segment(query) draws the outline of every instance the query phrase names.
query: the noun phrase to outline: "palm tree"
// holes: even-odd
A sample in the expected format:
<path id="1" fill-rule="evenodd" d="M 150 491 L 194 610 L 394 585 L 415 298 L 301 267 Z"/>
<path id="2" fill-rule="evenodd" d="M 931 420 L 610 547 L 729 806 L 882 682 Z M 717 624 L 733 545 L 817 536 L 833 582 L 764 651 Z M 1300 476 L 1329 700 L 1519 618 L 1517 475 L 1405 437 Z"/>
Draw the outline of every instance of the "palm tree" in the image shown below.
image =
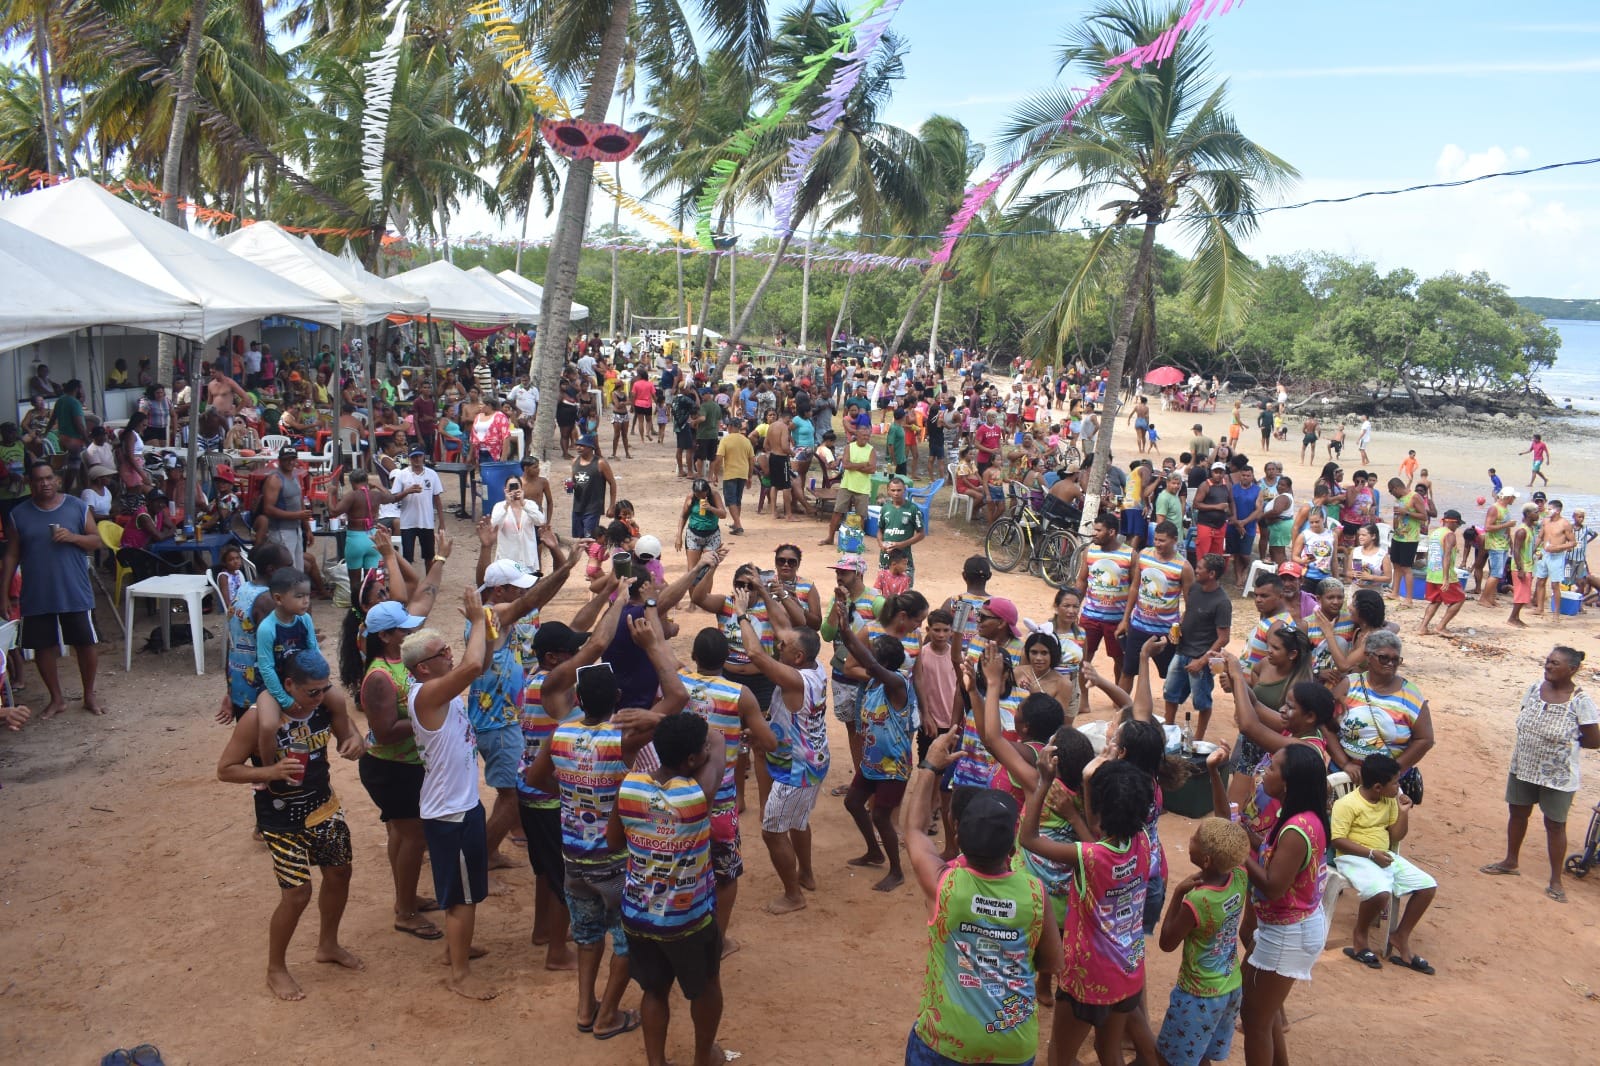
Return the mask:
<path id="1" fill-rule="evenodd" d="M 1074 184 L 1022 197 L 1008 217 L 1018 229 L 1071 225 L 1088 210 L 1110 210 L 1113 222 L 1093 236 L 1084 267 L 1073 276 L 1050 313 L 1031 330 L 1030 340 L 1039 357 L 1059 360 L 1065 343 L 1115 262 L 1116 236 L 1124 226 L 1142 226 L 1138 247 L 1125 274 L 1107 369 L 1113 392 L 1120 387 L 1134 318 L 1149 282 L 1157 232 L 1163 222 L 1176 221 L 1196 248 L 1185 279 L 1199 313 L 1216 342 L 1245 315 L 1253 288 L 1252 267 L 1236 243 L 1256 228 L 1259 197 L 1298 176 L 1293 167 L 1240 133 L 1228 108 L 1226 84 L 1214 81 L 1202 32 L 1190 31 L 1166 61 L 1125 72 L 1100 102 L 1084 112 L 1074 129 L 1059 131 L 1059 118 L 1076 102 L 1067 90 L 1051 91 L 1021 105 L 1009 121 L 1003 140 L 1014 152 L 1031 148 L 1033 155 L 1017 173 L 1017 188 L 1036 178 L 1068 176 Z M 1112 0 L 1070 31 L 1060 54 L 1062 70 L 1075 67 L 1096 81 L 1110 58 L 1151 42 L 1178 20 L 1181 8 L 1137 0 Z M 1091 506 L 1084 508 L 1089 521 L 1109 464 L 1112 433 L 1099 436 L 1090 479 Z M 1105 412 L 1102 425 L 1115 425 L 1115 410 Z"/>
<path id="2" fill-rule="evenodd" d="M 933 115 L 918 130 L 928 171 L 919 178 L 928 198 L 928 210 L 918 228 L 925 232 L 936 232 L 960 205 L 968 176 L 983 159 L 985 150 L 983 146 L 972 141 L 964 125 L 949 116 Z M 940 265 L 926 269 L 923 281 L 916 290 L 891 344 L 886 350 L 886 358 L 897 352 L 919 307 L 930 289 L 937 287 L 936 309 L 942 302 L 944 267 Z"/>
<path id="3" fill-rule="evenodd" d="M 919 177 L 930 170 L 921 142 L 910 132 L 878 119 L 891 97 L 894 83 L 903 77 L 906 41 L 891 32 L 884 35 L 846 104 L 844 116 L 827 132 L 796 193 L 792 229 L 781 237 L 772 259 L 727 338 L 716 373 L 722 374 L 797 231 L 815 211 L 823 215 L 823 225 L 831 227 L 852 219 L 871 229 L 894 224 L 910 224 L 927 213 L 927 199 Z M 758 143 L 729 193 L 760 206 L 769 206 L 781 180 L 790 141 L 806 133 L 806 118 L 814 108 L 815 98 L 803 100 L 792 115 Z M 786 16 L 776 51 L 777 83 L 784 82 L 784 68 L 824 49 L 833 26 L 848 20 L 849 15 L 835 4 L 812 5 Z"/>
<path id="4" fill-rule="evenodd" d="M 534 5 L 529 28 L 549 69 L 588 84 L 579 118 L 592 122 L 604 121 L 617 86 L 636 6 L 640 32 L 639 61 L 656 80 L 668 82 L 695 64 L 694 33 L 688 19 L 688 5 L 676 0 L 589 0 L 549 0 Z M 594 168 L 593 160 L 576 160 L 570 164 L 549 256 L 534 366 L 536 381 L 543 395 L 556 395 L 565 359 L 568 317 L 576 283 Z M 768 24 L 764 0 L 698 0 L 693 6 L 699 25 L 708 29 L 714 48 L 727 49 L 753 70 L 766 54 Z M 550 452 L 555 433 L 554 404 L 543 404 L 538 412 L 534 433 L 544 454 Z"/>

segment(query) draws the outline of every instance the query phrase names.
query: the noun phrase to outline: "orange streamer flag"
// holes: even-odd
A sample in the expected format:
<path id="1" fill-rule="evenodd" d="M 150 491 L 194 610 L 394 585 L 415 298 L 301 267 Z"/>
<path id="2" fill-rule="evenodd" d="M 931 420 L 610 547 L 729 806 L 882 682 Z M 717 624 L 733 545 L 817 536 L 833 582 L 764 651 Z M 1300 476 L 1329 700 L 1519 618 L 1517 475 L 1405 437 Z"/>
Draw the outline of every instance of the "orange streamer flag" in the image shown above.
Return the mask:
<path id="1" fill-rule="evenodd" d="M 572 111 L 551 86 L 537 66 L 531 52 L 522 40 L 518 26 L 505 13 L 499 0 L 483 0 L 469 9 L 469 13 L 484 19 L 484 31 L 500 54 L 502 64 L 510 81 L 524 90 L 536 108 L 547 115 L 570 120 Z M 598 166 L 593 169 L 593 182 L 614 199 L 623 211 L 663 232 L 675 242 L 687 245 L 695 244 L 694 239 L 654 213 L 623 191 L 612 176 Z"/>

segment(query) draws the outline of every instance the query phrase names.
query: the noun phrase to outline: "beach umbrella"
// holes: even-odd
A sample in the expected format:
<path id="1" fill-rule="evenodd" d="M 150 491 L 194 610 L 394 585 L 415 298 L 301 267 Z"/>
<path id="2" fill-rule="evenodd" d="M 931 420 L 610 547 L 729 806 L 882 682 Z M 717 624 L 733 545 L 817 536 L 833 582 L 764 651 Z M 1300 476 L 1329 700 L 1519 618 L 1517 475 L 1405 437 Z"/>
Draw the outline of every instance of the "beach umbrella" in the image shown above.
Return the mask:
<path id="1" fill-rule="evenodd" d="M 1152 369 L 1144 378 L 1145 383 L 1163 387 L 1178 385 L 1185 381 L 1185 375 L 1179 368 L 1172 366 L 1165 366 Z"/>

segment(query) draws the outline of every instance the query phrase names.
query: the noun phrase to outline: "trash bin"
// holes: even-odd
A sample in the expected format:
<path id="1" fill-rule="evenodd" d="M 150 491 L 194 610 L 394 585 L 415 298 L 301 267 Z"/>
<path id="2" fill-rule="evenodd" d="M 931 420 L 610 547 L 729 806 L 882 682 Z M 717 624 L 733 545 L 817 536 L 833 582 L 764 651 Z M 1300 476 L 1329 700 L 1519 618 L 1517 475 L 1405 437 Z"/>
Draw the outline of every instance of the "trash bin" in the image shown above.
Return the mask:
<path id="1" fill-rule="evenodd" d="M 519 462 L 480 463 L 479 478 L 484 490 L 484 502 L 483 513 L 487 514 L 496 504 L 504 499 L 504 483 L 511 477 L 520 475 L 522 467 Z"/>

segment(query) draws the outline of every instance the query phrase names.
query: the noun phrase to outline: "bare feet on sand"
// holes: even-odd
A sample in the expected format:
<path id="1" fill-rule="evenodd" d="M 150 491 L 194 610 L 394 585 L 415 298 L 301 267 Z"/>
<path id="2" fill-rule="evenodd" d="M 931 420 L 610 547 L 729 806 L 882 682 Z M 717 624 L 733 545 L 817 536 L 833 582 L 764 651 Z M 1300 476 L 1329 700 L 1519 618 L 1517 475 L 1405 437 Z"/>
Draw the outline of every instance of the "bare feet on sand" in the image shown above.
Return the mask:
<path id="1" fill-rule="evenodd" d="M 100 716 L 106 715 L 107 711 L 94 692 L 84 694 L 82 705 L 84 709 L 93 715 Z"/>
<path id="2" fill-rule="evenodd" d="M 765 909 L 769 914 L 778 915 L 795 912 L 806 908 L 807 903 L 803 896 L 796 899 L 785 896 L 780 896 L 767 904 Z"/>
<path id="3" fill-rule="evenodd" d="M 882 866 L 887 861 L 881 852 L 875 849 L 859 857 L 847 860 L 847 865 L 855 867 L 876 866 Z"/>
<path id="4" fill-rule="evenodd" d="M 482 958 L 489 953 L 489 949 L 476 945 L 472 945 L 469 949 L 468 956 L 469 960 Z M 449 951 L 447 947 L 442 954 L 439 961 L 441 965 L 450 965 Z"/>
<path id="5" fill-rule="evenodd" d="M 738 941 L 730 937 L 724 936 L 721 951 L 721 958 L 725 958 L 739 951 L 741 947 Z"/>
<path id="6" fill-rule="evenodd" d="M 277 998 L 287 1001 L 299 1001 L 304 999 L 304 994 L 300 987 L 287 970 L 279 970 L 275 971 L 269 969 L 267 976 L 267 983 L 270 989 Z"/>
<path id="7" fill-rule="evenodd" d="M 59 700 L 53 700 L 47 704 L 40 714 L 40 720 L 47 720 L 57 715 L 66 709 L 65 701 Z"/>
<path id="8" fill-rule="evenodd" d="M 452 991 L 465 998 L 482 1001 L 492 1000 L 499 993 L 478 977 L 470 974 L 461 978 L 451 977 L 446 979 L 445 984 Z"/>
<path id="9" fill-rule="evenodd" d="M 798 882 L 801 887 L 808 891 L 817 891 L 817 883 L 814 874 L 810 871 L 800 871 L 798 878 Z"/>
<path id="10" fill-rule="evenodd" d="M 319 963 L 334 964 L 353 970 L 360 971 L 365 970 L 365 963 L 357 956 L 342 946 L 336 945 L 331 948 L 318 948 L 314 960 Z"/>

